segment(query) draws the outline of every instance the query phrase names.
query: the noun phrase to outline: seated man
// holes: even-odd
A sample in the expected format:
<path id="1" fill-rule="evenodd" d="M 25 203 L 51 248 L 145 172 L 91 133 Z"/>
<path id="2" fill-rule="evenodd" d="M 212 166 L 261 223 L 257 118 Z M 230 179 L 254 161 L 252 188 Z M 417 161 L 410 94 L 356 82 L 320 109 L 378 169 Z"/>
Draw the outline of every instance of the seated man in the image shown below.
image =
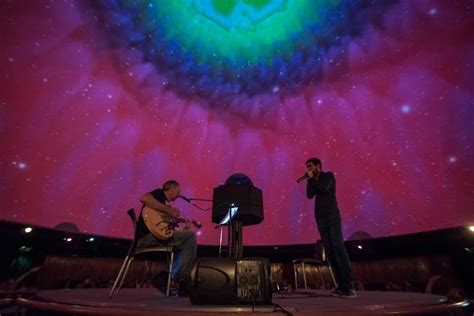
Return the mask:
<path id="1" fill-rule="evenodd" d="M 180 188 L 179 183 L 174 180 L 168 180 L 163 185 L 162 189 L 156 189 L 142 196 L 139 202 L 143 203 L 142 211 L 137 222 L 137 247 L 141 248 L 157 246 L 171 246 L 175 247 L 180 251 L 173 267 L 173 271 L 177 270 L 180 277 L 180 282 L 178 296 L 188 296 L 191 277 L 191 271 L 193 263 L 196 257 L 196 235 L 193 231 L 189 229 L 189 222 L 186 222 L 185 228 L 174 231 L 172 237 L 168 239 L 159 239 L 152 234 L 146 225 L 143 216 L 143 208 L 146 207 L 153 209 L 173 218 L 179 218 L 180 212 L 177 208 L 172 207 L 170 203 L 180 196 Z M 154 278 L 154 286 L 164 293 L 166 289 L 167 280 L 169 271 L 164 271 Z"/>

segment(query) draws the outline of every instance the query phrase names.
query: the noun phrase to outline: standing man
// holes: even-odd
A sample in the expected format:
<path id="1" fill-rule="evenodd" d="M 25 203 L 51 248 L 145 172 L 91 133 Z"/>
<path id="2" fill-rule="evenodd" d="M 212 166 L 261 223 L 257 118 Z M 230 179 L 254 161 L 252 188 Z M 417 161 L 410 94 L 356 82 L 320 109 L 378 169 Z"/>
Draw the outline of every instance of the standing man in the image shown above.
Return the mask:
<path id="1" fill-rule="evenodd" d="M 333 296 L 352 298 L 357 297 L 352 282 L 350 260 L 343 242 L 343 237 L 341 227 L 341 218 L 336 199 L 336 183 L 335 178 L 332 172 L 323 172 L 321 160 L 317 158 L 310 158 L 306 162 L 307 191 L 306 189 L 307 198 L 311 199 L 315 196 L 315 205 L 314 209 L 317 226 L 331 266 L 335 275 L 338 286 L 332 293 Z"/>
<path id="2" fill-rule="evenodd" d="M 189 223 L 186 223 L 185 229 L 181 230 L 176 230 L 173 235 L 169 240 L 162 240 L 155 237 L 147 227 L 144 221 L 142 212 L 141 211 L 137 224 L 137 247 L 141 248 L 157 246 L 171 246 L 175 247 L 179 250 L 178 257 L 175 263 L 180 266 L 173 266 L 173 270 L 177 269 L 180 277 L 180 282 L 178 296 L 189 296 L 189 291 L 192 265 L 196 257 L 196 236 L 195 232 L 189 229 Z M 180 187 L 178 182 L 174 180 L 168 180 L 163 185 L 161 189 L 156 189 L 143 195 L 140 200 L 144 207 L 147 207 L 165 214 L 174 218 L 179 218 L 180 212 L 177 208 L 172 207 L 170 203 L 180 197 Z M 172 271 L 164 271 L 153 279 L 153 283 L 156 288 L 165 294 L 168 275 Z"/>

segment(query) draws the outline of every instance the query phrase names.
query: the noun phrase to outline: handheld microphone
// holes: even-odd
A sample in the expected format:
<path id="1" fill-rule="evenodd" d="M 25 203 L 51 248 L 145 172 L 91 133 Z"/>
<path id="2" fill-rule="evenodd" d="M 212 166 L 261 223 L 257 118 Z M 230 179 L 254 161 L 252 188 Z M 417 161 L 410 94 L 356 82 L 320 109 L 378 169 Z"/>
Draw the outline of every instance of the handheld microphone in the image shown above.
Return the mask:
<path id="1" fill-rule="evenodd" d="M 305 175 L 301 177 L 296 180 L 297 183 L 299 183 L 303 181 L 308 178 L 309 178 L 308 174 L 303 174 Z"/>
<path id="2" fill-rule="evenodd" d="M 186 202 L 191 203 L 191 199 L 188 198 L 184 196 L 180 195 L 178 197 L 186 201 Z"/>

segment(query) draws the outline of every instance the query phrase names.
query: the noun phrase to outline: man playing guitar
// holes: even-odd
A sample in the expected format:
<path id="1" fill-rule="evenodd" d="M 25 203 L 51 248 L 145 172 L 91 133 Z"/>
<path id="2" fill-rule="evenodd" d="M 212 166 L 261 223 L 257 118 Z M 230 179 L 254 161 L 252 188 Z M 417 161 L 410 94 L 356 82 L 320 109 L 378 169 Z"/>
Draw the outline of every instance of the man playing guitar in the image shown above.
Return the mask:
<path id="1" fill-rule="evenodd" d="M 172 207 L 170 203 L 180 197 L 180 186 L 178 182 L 174 180 L 168 180 L 163 185 L 162 189 L 156 189 L 143 195 L 139 201 L 144 204 L 137 222 L 137 247 L 141 248 L 159 246 L 171 246 L 176 247 L 179 251 L 180 260 L 174 261 L 179 264 L 178 273 L 180 276 L 179 296 L 188 296 L 191 276 L 191 271 L 193 263 L 196 257 L 196 233 L 190 229 L 188 220 L 183 230 L 175 230 L 179 218 L 180 212 L 177 208 Z M 164 271 L 157 275 L 153 280 L 154 286 L 164 293 L 170 271 Z M 173 266 L 173 270 L 177 269 Z"/>

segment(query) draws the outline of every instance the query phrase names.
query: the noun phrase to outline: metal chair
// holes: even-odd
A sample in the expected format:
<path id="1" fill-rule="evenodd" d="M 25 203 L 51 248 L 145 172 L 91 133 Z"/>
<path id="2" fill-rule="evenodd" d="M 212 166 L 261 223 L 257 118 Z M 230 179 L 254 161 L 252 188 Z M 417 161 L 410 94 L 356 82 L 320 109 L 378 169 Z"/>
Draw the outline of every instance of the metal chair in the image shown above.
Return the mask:
<path id="1" fill-rule="evenodd" d="M 326 257 L 325 251 L 324 247 L 321 247 L 321 260 L 309 258 L 302 258 L 293 260 L 294 279 L 295 285 L 295 290 L 298 290 L 298 275 L 297 268 L 300 264 L 303 277 L 303 282 L 305 291 L 308 290 L 306 273 L 305 269 L 305 265 L 310 265 L 315 267 L 318 275 L 319 275 L 321 282 L 323 288 L 326 289 L 325 282 L 321 268 L 325 266 L 327 267 L 330 273 L 334 286 L 335 287 L 338 285 L 333 274 L 332 269 Z M 316 252 L 315 255 L 316 258 Z"/>
<path id="2" fill-rule="evenodd" d="M 109 295 L 109 299 L 113 296 L 114 292 L 119 293 L 129 269 L 130 265 L 137 255 L 154 252 L 163 252 L 168 253 L 170 257 L 169 262 L 169 271 L 166 290 L 166 296 L 169 296 L 170 291 L 171 277 L 171 273 L 173 264 L 174 256 L 174 251 L 173 247 L 169 246 L 162 246 L 141 248 L 137 248 L 137 235 L 136 228 L 137 222 L 137 218 L 134 208 L 127 210 L 127 213 L 130 217 L 134 227 L 134 238 L 126 256 L 119 272 L 114 282 L 113 286 Z"/>

